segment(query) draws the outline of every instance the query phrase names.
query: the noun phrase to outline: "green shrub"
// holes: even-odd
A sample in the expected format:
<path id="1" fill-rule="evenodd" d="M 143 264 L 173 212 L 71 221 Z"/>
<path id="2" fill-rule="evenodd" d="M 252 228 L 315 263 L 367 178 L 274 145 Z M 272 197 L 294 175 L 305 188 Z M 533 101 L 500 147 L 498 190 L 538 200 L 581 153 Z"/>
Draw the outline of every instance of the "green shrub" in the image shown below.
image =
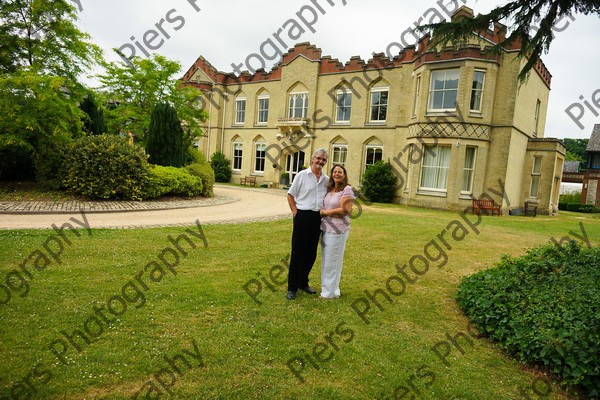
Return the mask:
<path id="1" fill-rule="evenodd" d="M 561 210 L 567 210 L 568 203 L 566 202 L 559 202 L 558 205 L 558 209 Z"/>
<path id="2" fill-rule="evenodd" d="M 567 203 L 571 202 L 572 203 L 581 203 L 581 192 L 576 192 L 578 193 L 569 193 L 563 194 L 559 196 L 559 202 L 563 202 Z"/>
<path id="3" fill-rule="evenodd" d="M 573 385 L 582 385 L 592 397 L 600 394 L 600 314 L 600 247 L 589 248 L 572 241 L 561 246 L 550 244 L 529 250 L 526 255 L 519 257 L 504 256 L 495 268 L 485 270 L 464 279 L 459 286 L 457 297 L 460 306 L 484 333 L 496 340 L 505 348 L 526 360 L 543 364 L 562 377 L 565 383 Z"/>
<path id="4" fill-rule="evenodd" d="M 213 189 L 215 181 L 215 176 L 214 172 L 209 164 L 205 162 L 204 164 L 198 163 L 191 164 L 186 167 L 187 170 L 190 174 L 201 178 L 203 186 L 202 195 L 204 197 L 210 197 L 214 196 Z"/>
<path id="5" fill-rule="evenodd" d="M 362 179 L 362 187 L 361 192 L 372 202 L 390 203 L 393 198 L 396 188 L 396 180 L 397 178 L 393 172 L 390 162 L 385 162 L 379 161 L 374 164 L 367 166 Z"/>
<path id="6" fill-rule="evenodd" d="M 184 168 L 168 167 L 152 165 L 149 174 L 143 189 L 143 198 L 155 198 L 163 195 L 170 194 L 190 196 L 197 196 L 202 193 L 203 187 L 201 178 L 192 175 Z"/>
<path id="7" fill-rule="evenodd" d="M 43 146 L 36 152 L 35 159 L 36 179 L 39 184 L 46 189 L 57 190 L 64 188 L 65 171 L 64 171 L 67 155 L 72 144 L 70 143 L 54 143 L 50 145 Z"/>
<path id="8" fill-rule="evenodd" d="M 99 198 L 106 199 L 110 198 L 141 199 L 143 185 L 147 177 L 149 165 L 145 156 L 143 149 L 129 144 L 124 140 L 116 136 L 108 135 L 98 135 L 81 138 L 74 143 L 64 161 L 64 187 L 73 192 L 91 198 Z"/>
<path id="9" fill-rule="evenodd" d="M 580 208 L 582 204 L 580 203 L 567 203 L 567 209 L 568 211 L 572 211 L 579 212 Z"/>
<path id="10" fill-rule="evenodd" d="M 158 103 L 152 112 L 147 135 L 146 150 L 149 156 L 149 162 L 158 165 L 180 167 L 184 165 L 189 141 L 184 132 L 176 111 L 170 104 L 164 103 Z"/>
<path id="11" fill-rule="evenodd" d="M 185 159 L 185 165 L 189 165 L 198 163 L 199 164 L 205 164 L 209 165 L 204 154 L 201 150 L 198 149 L 193 146 L 189 146 L 186 152 Z"/>
<path id="12" fill-rule="evenodd" d="M 229 182 L 232 174 L 232 170 L 230 164 L 230 160 L 228 160 L 222 152 L 218 151 L 211 156 L 211 162 L 210 164 L 215 174 L 215 178 L 216 182 Z"/>
<path id="13" fill-rule="evenodd" d="M 586 213 L 592 213 L 596 212 L 596 206 L 593 204 L 580 204 L 579 211 L 579 212 Z"/>

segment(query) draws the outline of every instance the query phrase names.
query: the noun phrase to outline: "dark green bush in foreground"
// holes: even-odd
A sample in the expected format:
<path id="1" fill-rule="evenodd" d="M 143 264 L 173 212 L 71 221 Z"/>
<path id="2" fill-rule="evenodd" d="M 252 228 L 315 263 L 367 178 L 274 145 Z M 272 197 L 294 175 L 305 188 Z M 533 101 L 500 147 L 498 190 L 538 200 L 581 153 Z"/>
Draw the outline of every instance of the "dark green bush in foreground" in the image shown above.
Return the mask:
<path id="1" fill-rule="evenodd" d="M 600 394 L 600 247 L 588 248 L 571 241 L 563 246 L 550 244 L 529 250 L 526 255 L 519 257 L 504 256 L 495 268 L 480 272 L 464 279 L 459 286 L 457 297 L 460 306 L 482 331 L 506 348 L 526 360 L 541 363 L 563 377 L 565 384 L 582 385 L 592 397 Z"/>
<path id="2" fill-rule="evenodd" d="M 154 165 L 150 168 L 150 172 L 143 189 L 143 198 L 153 198 L 168 194 L 183 195 L 192 197 L 202 194 L 203 187 L 201 178 L 191 175 L 185 168 L 167 167 Z"/>

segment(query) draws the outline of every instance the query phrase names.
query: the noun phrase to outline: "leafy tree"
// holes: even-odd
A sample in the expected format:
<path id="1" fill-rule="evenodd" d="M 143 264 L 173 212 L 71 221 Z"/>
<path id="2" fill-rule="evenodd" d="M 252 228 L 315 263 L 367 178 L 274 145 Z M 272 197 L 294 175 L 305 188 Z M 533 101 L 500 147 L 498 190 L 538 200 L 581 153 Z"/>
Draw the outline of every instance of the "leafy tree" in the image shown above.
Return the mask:
<path id="1" fill-rule="evenodd" d="M 211 156 L 211 160 L 210 164 L 214 172 L 216 182 L 227 182 L 231 179 L 232 171 L 230 164 L 230 161 L 222 152 L 218 151 Z"/>
<path id="2" fill-rule="evenodd" d="M 514 45 L 519 45 L 518 57 L 528 60 L 519 74 L 519 80 L 523 81 L 538 61 L 543 53 L 547 53 L 551 43 L 554 38 L 552 27 L 565 18 L 576 12 L 584 14 L 600 14 L 600 3 L 596 0 L 564 0 L 560 1 L 544 0 L 535 1 L 523 0 L 513 0 L 495 8 L 486 14 L 481 14 L 473 18 L 458 17 L 454 22 L 444 22 L 424 25 L 417 29 L 422 32 L 430 29 L 434 30 L 434 40 L 432 44 L 444 46 L 454 43 L 458 44 L 465 43 L 473 34 L 487 31 L 492 24 L 504 20 L 512 21 L 512 31 L 504 40 L 488 49 L 488 54 L 502 54 Z M 533 37 L 529 36 L 530 26 L 539 26 Z"/>
<path id="3" fill-rule="evenodd" d="M 81 32 L 76 25 L 77 16 L 75 7 L 65 0 L 2 0 L 0 4 L 0 74 L 13 73 L 23 68 L 28 67 L 38 72 L 65 77 L 75 82 L 77 76 L 100 60 L 102 53 L 99 47 L 88 42 L 90 38 L 88 34 Z"/>
<path id="4" fill-rule="evenodd" d="M 91 135 L 98 135 L 103 134 L 107 132 L 107 130 L 104 118 L 104 113 L 103 108 L 99 107 L 93 97 L 91 93 L 85 97 L 79 108 L 86 113 L 86 117 L 84 120 L 84 126 L 83 128 L 85 132 Z"/>
<path id="5" fill-rule="evenodd" d="M 24 69 L 16 71 L 9 77 L 0 77 L 0 152 L 2 160 L 0 164 L 0 170 L 3 176 L 7 169 L 15 168 L 19 165 L 31 164 L 31 158 L 35 153 L 36 149 L 44 147 L 54 143 L 65 143 L 73 137 L 80 136 L 82 124 L 81 117 L 83 113 L 67 93 L 76 86 L 69 80 L 61 77 L 55 77 L 39 74 Z"/>
<path id="6" fill-rule="evenodd" d="M 575 161 L 586 161 L 587 157 L 586 149 L 589 141 L 589 139 L 574 139 L 566 138 L 562 140 L 565 145 L 567 151 L 567 155 L 570 153 L 574 158 Z"/>
<path id="7" fill-rule="evenodd" d="M 108 91 L 105 95 L 108 100 L 119 104 L 115 107 L 107 107 L 107 118 L 110 131 L 125 131 L 135 133 L 140 140 L 145 140 L 149 128 L 151 115 L 155 106 L 160 103 L 168 103 L 174 106 L 182 122 L 186 135 L 191 137 L 198 136 L 201 132 L 200 123 L 206 120 L 208 113 L 198 107 L 199 90 L 191 87 L 180 87 L 179 83 L 171 77 L 181 71 L 181 65 L 162 56 L 154 54 L 151 59 L 143 59 L 136 56 L 130 60 L 134 68 L 122 63 L 103 63 L 106 73 L 98 75 L 99 80 Z"/>
<path id="8" fill-rule="evenodd" d="M 160 103 L 156 105 L 152 114 L 147 139 L 146 150 L 149 155 L 149 162 L 158 165 L 180 167 L 185 164 L 187 149 L 190 144 L 185 135 L 175 109 L 167 103 Z"/>
<path id="9" fill-rule="evenodd" d="M 362 192 L 370 201 L 387 203 L 392 201 L 396 188 L 396 180 L 397 178 L 392 169 L 390 162 L 377 161 L 375 164 L 367 166 L 362 178 Z"/>

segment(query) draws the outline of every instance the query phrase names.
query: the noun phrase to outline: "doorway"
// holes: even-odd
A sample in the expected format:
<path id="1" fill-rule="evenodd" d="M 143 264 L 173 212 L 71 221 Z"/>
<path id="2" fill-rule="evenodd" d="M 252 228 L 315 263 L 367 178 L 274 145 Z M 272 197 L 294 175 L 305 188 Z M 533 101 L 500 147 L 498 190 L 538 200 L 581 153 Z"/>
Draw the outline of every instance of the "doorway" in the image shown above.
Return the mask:
<path id="1" fill-rule="evenodd" d="M 305 153 L 303 151 L 299 151 L 287 155 L 286 170 L 289 174 L 290 178 L 290 183 L 293 181 L 297 173 L 301 171 L 304 164 L 305 157 Z"/>

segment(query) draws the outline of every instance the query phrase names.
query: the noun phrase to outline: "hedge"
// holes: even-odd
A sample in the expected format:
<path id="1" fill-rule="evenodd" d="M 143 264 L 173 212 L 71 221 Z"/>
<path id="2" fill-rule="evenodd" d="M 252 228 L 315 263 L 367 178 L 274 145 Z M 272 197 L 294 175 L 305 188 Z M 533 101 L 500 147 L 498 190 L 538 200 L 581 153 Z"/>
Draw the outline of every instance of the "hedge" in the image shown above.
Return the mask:
<path id="1" fill-rule="evenodd" d="M 187 166 L 186 169 L 190 174 L 201 178 L 203 186 L 202 195 L 204 197 L 213 197 L 213 189 L 215 181 L 215 174 L 209 163 L 204 163 L 194 163 Z"/>
<path id="2" fill-rule="evenodd" d="M 153 198 L 168 194 L 191 196 L 197 196 L 202 194 L 203 186 L 201 178 L 192 175 L 184 168 L 158 166 L 153 164 L 150 169 L 148 177 L 143 188 L 143 198 Z"/>
<path id="3" fill-rule="evenodd" d="M 550 244 L 529 250 L 526 255 L 519 257 L 504 256 L 495 268 L 485 270 L 464 279 L 459 286 L 457 297 L 460 306 L 479 328 L 481 332 L 498 341 L 500 345 L 517 355 L 522 359 L 542 364 L 563 378 L 565 384 L 580 385 L 587 390 L 590 396 L 600 395 L 600 274 L 600 247 L 585 247 L 572 241 L 561 246 Z"/>

